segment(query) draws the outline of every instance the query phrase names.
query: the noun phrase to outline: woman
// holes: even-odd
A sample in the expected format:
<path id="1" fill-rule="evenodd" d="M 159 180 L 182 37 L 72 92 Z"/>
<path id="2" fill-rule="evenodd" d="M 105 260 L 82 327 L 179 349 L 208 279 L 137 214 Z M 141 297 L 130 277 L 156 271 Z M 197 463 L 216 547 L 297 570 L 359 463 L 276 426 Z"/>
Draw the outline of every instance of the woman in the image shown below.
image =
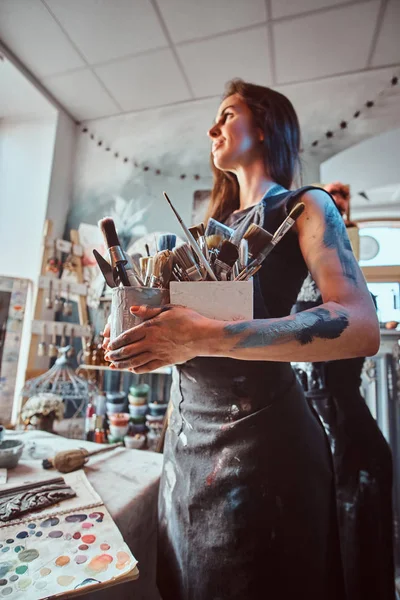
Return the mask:
<path id="1" fill-rule="evenodd" d="M 310 188 L 293 196 L 287 191 L 292 184 L 298 160 L 300 137 L 297 116 L 289 100 L 274 90 L 234 80 L 229 86 L 210 132 L 215 179 L 210 215 L 232 225 L 240 236 L 253 221 L 274 232 L 295 200 L 301 197 L 306 207 L 297 224 L 267 258 L 256 282 L 255 321 L 230 323 L 208 319 L 182 306 L 159 309 L 132 307 L 131 311 L 147 320 L 108 344 L 107 358 L 115 368 L 129 368 L 138 373 L 145 373 L 164 365 L 177 364 L 171 395 L 173 407 L 164 449 L 164 466 L 159 495 L 159 584 L 163 600 L 206 600 L 271 598 L 290 600 L 300 594 L 310 600 L 344 599 L 330 453 L 324 431 L 308 407 L 289 362 L 326 360 L 376 353 L 379 345 L 379 327 L 365 282 L 350 249 L 343 223 L 328 193 Z M 312 272 L 325 299 L 321 307 L 296 315 L 288 316 L 308 270 Z"/>
<path id="2" fill-rule="evenodd" d="M 394 597 L 392 482 L 392 468 L 391 451 L 377 424 L 360 393 L 361 379 L 364 357 L 313 363 L 314 372 L 318 373 L 316 389 L 308 389 L 306 397 L 323 425 L 330 443 L 333 460 L 340 543 L 347 597 L 353 600 L 363 600 Z M 291 312 L 300 312 L 324 303 L 314 281 L 308 275 Z M 350 186 L 336 182 L 323 186 L 331 195 L 345 223 L 349 224 L 350 200 Z"/>

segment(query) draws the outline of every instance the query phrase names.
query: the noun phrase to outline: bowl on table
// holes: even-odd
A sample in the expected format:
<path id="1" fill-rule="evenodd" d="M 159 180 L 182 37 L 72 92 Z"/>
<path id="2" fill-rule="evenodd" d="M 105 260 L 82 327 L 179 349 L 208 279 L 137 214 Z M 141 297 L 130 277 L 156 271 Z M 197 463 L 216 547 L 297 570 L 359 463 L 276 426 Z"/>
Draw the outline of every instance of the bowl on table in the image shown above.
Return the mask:
<path id="1" fill-rule="evenodd" d="M 0 442 L 0 468 L 4 468 L 11 469 L 16 467 L 21 456 L 23 451 L 24 443 L 18 440 L 4 440 Z"/>

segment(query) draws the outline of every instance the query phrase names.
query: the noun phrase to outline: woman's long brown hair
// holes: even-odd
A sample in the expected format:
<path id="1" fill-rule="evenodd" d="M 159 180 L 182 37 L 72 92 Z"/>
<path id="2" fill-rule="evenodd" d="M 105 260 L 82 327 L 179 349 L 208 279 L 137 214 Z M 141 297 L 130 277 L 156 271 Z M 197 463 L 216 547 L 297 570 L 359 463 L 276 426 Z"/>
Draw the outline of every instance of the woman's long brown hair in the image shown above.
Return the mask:
<path id="1" fill-rule="evenodd" d="M 266 172 L 273 181 L 288 189 L 292 186 L 295 175 L 300 169 L 299 153 L 300 149 L 300 129 L 297 116 L 292 104 L 286 96 L 269 88 L 245 82 L 240 79 L 233 79 L 227 84 L 223 100 L 234 94 L 240 95 L 252 112 L 255 126 L 264 132 L 264 160 Z M 222 171 L 216 168 L 211 154 L 211 165 L 214 177 L 214 182 L 210 201 L 206 217 L 206 222 L 211 217 L 223 221 L 235 210 L 239 209 L 239 187 L 236 176 L 232 173 Z"/>

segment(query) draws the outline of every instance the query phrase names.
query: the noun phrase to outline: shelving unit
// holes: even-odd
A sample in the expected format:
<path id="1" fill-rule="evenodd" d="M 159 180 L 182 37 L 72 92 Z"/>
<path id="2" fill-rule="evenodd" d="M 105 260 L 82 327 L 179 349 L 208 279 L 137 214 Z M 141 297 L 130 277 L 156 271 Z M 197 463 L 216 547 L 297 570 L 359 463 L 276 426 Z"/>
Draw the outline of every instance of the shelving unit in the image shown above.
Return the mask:
<path id="1" fill-rule="evenodd" d="M 39 339 L 45 324 L 47 336 L 54 332 L 58 335 L 65 334 L 70 337 L 72 328 L 75 337 L 81 337 L 83 347 L 86 340 L 91 334 L 86 303 L 87 288 L 84 282 L 82 262 L 83 250 L 79 243 L 79 235 L 77 230 L 70 230 L 70 241 L 52 237 L 52 224 L 51 220 L 46 220 L 43 234 L 42 257 L 41 267 L 31 332 L 30 348 L 26 372 L 26 380 L 37 375 L 44 370 L 35 370 Z M 77 297 L 79 323 L 75 324 L 67 322 L 42 319 L 45 296 L 45 291 L 49 289 L 51 281 L 55 292 L 59 291 L 64 294 L 68 289 L 71 294 Z M 75 265 L 76 281 L 68 281 L 61 279 L 56 275 L 49 274 L 47 268 L 54 248 L 61 253 L 71 254 L 74 258 Z"/>

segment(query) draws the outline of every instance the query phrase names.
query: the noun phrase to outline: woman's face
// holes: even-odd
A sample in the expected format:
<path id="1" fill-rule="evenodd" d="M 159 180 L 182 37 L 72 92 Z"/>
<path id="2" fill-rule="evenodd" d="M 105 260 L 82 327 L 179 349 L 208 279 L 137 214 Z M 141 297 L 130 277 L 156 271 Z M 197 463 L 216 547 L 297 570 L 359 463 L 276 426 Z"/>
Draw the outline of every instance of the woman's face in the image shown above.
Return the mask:
<path id="1" fill-rule="evenodd" d="M 237 93 L 226 98 L 222 103 L 219 109 L 215 125 L 207 132 L 212 141 L 212 153 L 214 165 L 219 169 L 225 171 L 234 171 L 239 166 L 244 166 L 251 163 L 257 158 L 262 157 L 262 148 L 263 132 L 254 126 L 253 116 L 248 106 Z"/>

